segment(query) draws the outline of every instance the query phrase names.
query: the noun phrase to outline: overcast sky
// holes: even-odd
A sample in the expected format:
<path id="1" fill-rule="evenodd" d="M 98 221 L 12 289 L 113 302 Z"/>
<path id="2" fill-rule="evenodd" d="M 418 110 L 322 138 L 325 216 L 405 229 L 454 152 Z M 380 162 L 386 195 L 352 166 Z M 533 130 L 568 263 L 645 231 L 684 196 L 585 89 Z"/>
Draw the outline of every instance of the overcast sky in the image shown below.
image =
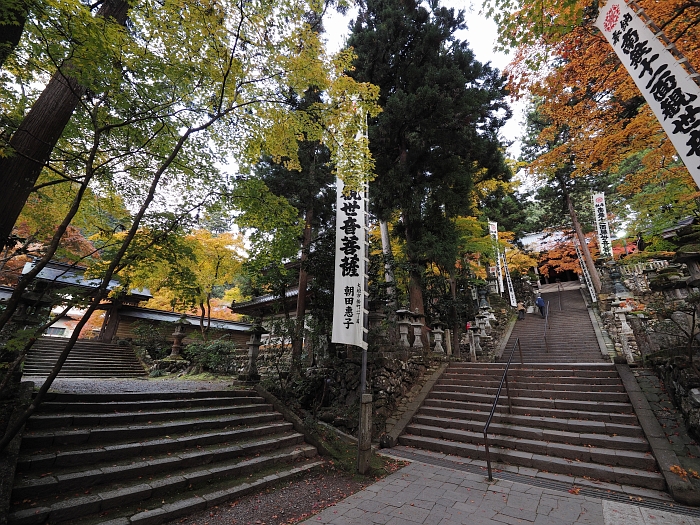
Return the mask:
<path id="1" fill-rule="evenodd" d="M 491 20 L 479 15 L 480 1 L 475 2 L 468 0 L 443 0 L 443 6 L 465 9 L 468 30 L 457 34 L 458 38 L 468 41 L 469 46 L 474 52 L 477 60 L 483 63 L 488 62 L 502 71 L 511 59 L 502 53 L 497 53 L 494 48 L 497 32 L 496 24 Z M 335 12 L 331 13 L 324 22 L 328 50 L 335 51 L 339 49 L 345 44 L 348 33 L 348 23 L 357 15 L 354 10 L 344 17 Z M 522 103 L 515 105 L 511 103 L 514 115 L 502 130 L 502 136 L 509 141 L 516 141 L 523 134 L 523 107 Z M 509 148 L 508 152 L 510 157 L 517 157 L 520 148 L 515 144 Z"/>

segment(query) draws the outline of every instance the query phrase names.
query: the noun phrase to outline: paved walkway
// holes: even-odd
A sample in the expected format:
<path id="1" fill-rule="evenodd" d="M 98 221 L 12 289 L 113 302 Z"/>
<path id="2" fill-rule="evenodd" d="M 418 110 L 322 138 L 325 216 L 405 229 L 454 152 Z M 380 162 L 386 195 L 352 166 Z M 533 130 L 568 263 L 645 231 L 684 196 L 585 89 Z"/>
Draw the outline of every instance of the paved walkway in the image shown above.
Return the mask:
<path id="1" fill-rule="evenodd" d="M 637 497 L 610 491 L 597 490 L 592 492 L 609 493 L 609 498 L 586 495 L 586 487 L 560 490 L 545 487 L 540 484 L 522 483 L 496 478 L 493 483 L 488 483 L 485 475 L 467 471 L 461 468 L 463 458 L 451 458 L 456 468 L 447 467 L 442 464 L 438 465 L 416 461 L 304 522 L 304 524 L 361 525 L 377 524 L 396 525 L 484 525 L 488 524 L 579 525 L 700 525 L 700 510 L 674 505 L 667 500 Z"/>

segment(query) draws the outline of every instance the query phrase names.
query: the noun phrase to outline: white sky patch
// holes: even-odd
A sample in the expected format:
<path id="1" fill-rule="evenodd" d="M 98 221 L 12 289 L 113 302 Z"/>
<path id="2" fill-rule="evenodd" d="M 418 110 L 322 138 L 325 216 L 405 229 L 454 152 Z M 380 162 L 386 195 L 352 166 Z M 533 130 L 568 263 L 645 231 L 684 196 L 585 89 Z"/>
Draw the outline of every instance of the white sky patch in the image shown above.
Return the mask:
<path id="1" fill-rule="evenodd" d="M 443 0 L 442 5 L 464 10 L 468 30 L 456 32 L 457 38 L 467 41 L 479 62 L 488 63 L 502 71 L 511 60 L 508 56 L 495 50 L 495 44 L 497 36 L 497 27 L 495 22 L 479 14 L 480 3 L 469 0 Z M 346 43 L 349 33 L 348 25 L 357 16 L 357 9 L 351 9 L 346 16 L 341 15 L 335 11 L 328 12 L 324 20 L 325 33 L 324 38 L 329 52 L 334 53 L 341 49 Z M 515 101 L 509 98 L 509 103 L 513 111 L 513 116 L 501 130 L 501 137 L 508 142 L 514 142 L 507 150 L 508 157 L 517 158 L 520 154 L 520 137 L 524 134 L 525 122 L 525 100 Z"/>

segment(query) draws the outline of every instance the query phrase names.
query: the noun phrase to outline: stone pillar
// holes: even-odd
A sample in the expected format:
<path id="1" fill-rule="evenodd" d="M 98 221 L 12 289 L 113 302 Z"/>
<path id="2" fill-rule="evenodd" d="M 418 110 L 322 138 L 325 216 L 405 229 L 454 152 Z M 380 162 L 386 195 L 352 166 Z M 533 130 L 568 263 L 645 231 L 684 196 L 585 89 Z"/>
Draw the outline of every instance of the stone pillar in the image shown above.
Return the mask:
<path id="1" fill-rule="evenodd" d="M 178 360 L 182 359 L 180 352 L 182 348 L 182 341 L 186 335 L 184 327 L 189 324 L 184 313 L 176 323 L 175 329 L 172 335 L 173 337 L 173 344 L 169 358 L 170 359 Z"/>
<path id="2" fill-rule="evenodd" d="M 261 336 L 267 332 L 262 326 L 261 324 L 256 323 L 249 331 L 251 334 L 251 339 L 247 342 L 248 350 L 248 363 L 246 371 L 244 374 L 239 375 L 239 380 L 256 382 L 260 380 L 260 376 L 257 369 L 257 358 L 259 354 L 259 348 L 261 345 Z"/>
<path id="3" fill-rule="evenodd" d="M 360 417 L 358 433 L 358 451 L 357 470 L 359 474 L 366 474 L 369 470 L 370 466 L 371 452 L 372 416 L 372 394 L 361 394 Z"/>
<path id="4" fill-rule="evenodd" d="M 410 348 L 410 342 L 408 338 L 410 328 L 411 324 L 410 318 L 411 314 L 409 310 L 405 309 L 400 309 L 396 311 L 398 328 L 400 338 L 398 344 L 403 347 Z"/>

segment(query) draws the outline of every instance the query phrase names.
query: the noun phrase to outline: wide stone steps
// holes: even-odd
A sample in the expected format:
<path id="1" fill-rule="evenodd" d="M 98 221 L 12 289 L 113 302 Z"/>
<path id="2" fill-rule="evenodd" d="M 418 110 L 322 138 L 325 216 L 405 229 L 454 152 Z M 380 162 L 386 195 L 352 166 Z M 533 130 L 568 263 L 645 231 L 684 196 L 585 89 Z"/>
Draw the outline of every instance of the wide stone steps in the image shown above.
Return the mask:
<path id="1" fill-rule="evenodd" d="M 644 439 L 644 434 L 640 427 L 636 425 L 636 417 L 629 417 L 630 424 L 585 420 L 581 418 L 576 419 L 555 417 L 535 416 L 530 413 L 526 414 L 517 414 L 515 409 L 511 415 L 505 411 L 507 407 L 499 405 L 500 411 L 495 412 L 491 425 L 505 424 L 525 426 L 533 425 L 540 431 L 544 432 L 548 429 L 576 434 L 598 432 L 590 436 L 604 434 L 607 441 L 612 436 L 614 441 L 624 443 L 627 436 Z M 482 429 L 490 412 L 490 407 L 483 405 L 481 410 L 460 410 L 462 409 L 436 407 L 425 404 L 421 409 L 421 414 L 414 417 L 415 422 L 424 422 L 424 417 L 442 418 L 450 420 L 450 425 L 456 425 L 464 423 L 473 424 Z"/>
<path id="2" fill-rule="evenodd" d="M 489 431 L 489 441 L 492 460 L 546 471 L 659 490 L 665 487 L 664 477 L 657 471 L 656 462 L 613 364 L 581 364 L 543 363 L 517 365 L 509 373 L 510 401 L 504 385 Z M 400 445 L 485 460 L 483 429 L 491 409 L 505 364 L 452 363 L 433 388 L 399 440 Z"/>
<path id="3" fill-rule="evenodd" d="M 79 340 L 72 349 L 59 374 L 63 378 L 122 378 L 145 377 L 145 371 L 133 352 L 130 348 L 98 342 Z M 48 376 L 69 339 L 53 337 L 42 337 L 34 344 L 28 353 L 23 368 L 23 374 L 27 376 Z"/>
<path id="4" fill-rule="evenodd" d="M 147 394 L 110 395 L 106 394 L 80 395 L 57 394 L 43 406 L 41 412 L 30 418 L 22 444 L 12 496 L 13 504 L 8 522 L 13 525 L 56 523 L 160 523 L 241 495 L 319 465 L 315 448 L 304 443 L 304 437 L 251 390 L 185 393 Z M 148 411 L 140 412 L 139 406 L 149 406 Z M 229 401 L 230 407 L 222 406 L 222 401 Z"/>

